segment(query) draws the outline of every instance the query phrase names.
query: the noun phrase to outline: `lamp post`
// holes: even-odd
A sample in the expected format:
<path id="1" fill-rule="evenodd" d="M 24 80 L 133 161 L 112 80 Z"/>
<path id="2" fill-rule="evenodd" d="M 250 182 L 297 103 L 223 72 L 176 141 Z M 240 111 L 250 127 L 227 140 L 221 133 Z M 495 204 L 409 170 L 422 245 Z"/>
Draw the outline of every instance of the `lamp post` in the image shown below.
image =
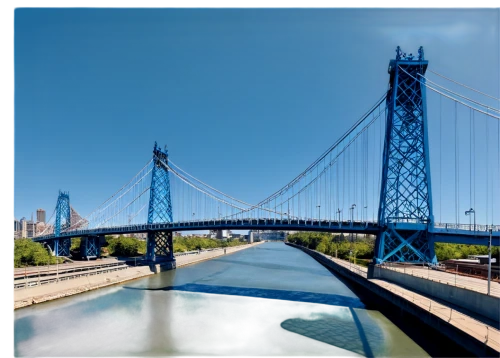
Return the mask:
<path id="1" fill-rule="evenodd" d="M 491 249 L 492 231 L 492 227 L 490 227 L 489 232 L 490 236 L 489 234 L 488 254 L 488 295 L 490 295 L 491 277 Z"/>
<path id="2" fill-rule="evenodd" d="M 338 222 L 339 220 L 339 226 L 341 221 L 341 216 L 340 218 L 341 211 L 339 207 L 337 211 L 339 217 Z"/>
<path id="3" fill-rule="evenodd" d="M 192 221 L 194 221 L 194 218 L 195 214 L 193 211 L 192 216 Z"/>
<path id="4" fill-rule="evenodd" d="M 352 204 L 351 208 L 350 206 L 351 214 L 351 227 L 353 227 L 353 217 L 354 209 L 356 206 L 356 204 Z"/>
<path id="5" fill-rule="evenodd" d="M 364 206 L 365 212 L 365 222 L 367 226 L 368 218 L 368 212 L 367 210 L 368 206 Z"/>
<path id="6" fill-rule="evenodd" d="M 467 216 L 474 215 L 474 231 L 476 231 L 476 227 L 475 212 L 473 208 L 472 208 L 469 210 L 465 211 L 465 215 Z M 471 223 L 471 219 L 469 216 L 469 228 L 470 230 L 472 226 Z"/>
<path id="7" fill-rule="evenodd" d="M 319 221 L 321 221 L 320 209 L 321 205 L 317 205 L 317 206 L 319 213 Z"/>

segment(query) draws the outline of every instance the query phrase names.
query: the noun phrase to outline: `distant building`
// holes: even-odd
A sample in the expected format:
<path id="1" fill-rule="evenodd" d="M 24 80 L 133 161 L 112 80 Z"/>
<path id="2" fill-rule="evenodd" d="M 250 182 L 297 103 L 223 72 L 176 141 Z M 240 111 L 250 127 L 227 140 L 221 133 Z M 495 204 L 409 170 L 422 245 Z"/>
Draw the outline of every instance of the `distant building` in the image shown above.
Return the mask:
<path id="1" fill-rule="evenodd" d="M 26 222 L 26 232 L 27 238 L 34 238 L 36 235 L 36 231 L 37 223 L 31 220 Z"/>
<path id="2" fill-rule="evenodd" d="M 15 218 L 14 219 L 14 239 L 17 239 L 21 237 L 21 225 L 20 221 Z"/>
<path id="3" fill-rule="evenodd" d="M 36 235 L 40 235 L 46 228 L 47 226 L 45 222 L 38 222 L 36 225 Z"/>
<path id="4" fill-rule="evenodd" d="M 42 209 L 37 209 L 37 215 L 36 213 L 37 222 L 40 222 L 45 223 L 46 221 L 46 211 Z"/>
<path id="5" fill-rule="evenodd" d="M 231 238 L 232 233 L 231 232 L 230 230 L 216 230 L 215 238 L 221 240 L 229 238 Z"/>
<path id="6" fill-rule="evenodd" d="M 15 218 L 14 219 L 14 232 L 16 232 L 20 230 L 20 228 L 21 230 L 20 221 Z"/>
<path id="7" fill-rule="evenodd" d="M 265 231 L 250 231 L 249 233 L 250 239 L 250 243 L 258 241 L 265 241 L 263 240 L 270 241 L 268 240 L 275 241 L 283 241 L 285 240 L 287 236 L 287 232 L 285 231 L 279 231 L 267 230 Z"/>
<path id="8" fill-rule="evenodd" d="M 25 217 L 22 217 L 20 221 L 20 233 L 19 238 L 27 238 L 27 221 Z"/>

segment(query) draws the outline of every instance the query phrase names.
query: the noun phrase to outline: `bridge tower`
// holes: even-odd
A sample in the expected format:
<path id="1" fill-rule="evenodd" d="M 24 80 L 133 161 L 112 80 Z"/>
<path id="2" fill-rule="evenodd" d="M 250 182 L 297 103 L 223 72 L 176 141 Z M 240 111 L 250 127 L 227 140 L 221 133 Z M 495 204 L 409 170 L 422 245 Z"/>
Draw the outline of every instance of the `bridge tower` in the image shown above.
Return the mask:
<path id="1" fill-rule="evenodd" d="M 57 256 L 69 256 L 70 252 L 71 240 L 70 238 L 61 239 L 57 239 L 60 235 L 62 230 L 70 227 L 71 223 L 71 211 L 69 197 L 69 192 L 65 192 L 59 191 L 58 199 L 56 207 L 56 215 L 55 219 L 54 236 L 57 238 L 48 243 L 56 257 Z"/>
<path id="2" fill-rule="evenodd" d="M 153 166 L 148 215 L 148 224 L 172 222 L 173 218 L 170 191 L 170 185 L 168 169 L 166 165 L 168 164 L 168 151 L 160 149 L 155 141 L 153 152 Z M 173 254 L 172 231 L 149 231 L 147 235 L 147 258 L 149 262 L 157 261 L 158 256 L 171 261 L 175 260 Z"/>
<path id="3" fill-rule="evenodd" d="M 427 126 L 426 99 L 424 80 L 420 75 L 424 75 L 429 62 L 424 59 L 424 52 L 421 46 L 418 51 L 418 56 L 405 55 L 398 45 L 396 59 L 390 60 L 388 71 L 390 75 L 389 89 L 386 100 L 387 114 L 383 161 L 382 179 L 378 219 L 381 229 L 377 237 L 375 248 L 375 262 L 380 263 L 388 261 L 437 263 L 433 241 L 428 229 L 433 225 L 433 219 Z"/>

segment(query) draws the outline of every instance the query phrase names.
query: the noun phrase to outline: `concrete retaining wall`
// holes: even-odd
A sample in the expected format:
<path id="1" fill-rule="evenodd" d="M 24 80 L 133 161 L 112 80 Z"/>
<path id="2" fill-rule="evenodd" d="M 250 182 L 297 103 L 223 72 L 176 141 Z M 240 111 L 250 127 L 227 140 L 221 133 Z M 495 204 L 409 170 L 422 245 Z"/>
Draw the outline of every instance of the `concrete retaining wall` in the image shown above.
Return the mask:
<path id="1" fill-rule="evenodd" d="M 424 309 L 380 286 L 345 268 L 337 264 L 320 253 L 291 243 L 286 243 L 287 245 L 292 246 L 303 251 L 311 256 L 326 267 L 357 284 L 359 284 L 363 289 L 368 290 L 376 301 L 381 299 L 386 302 L 417 319 L 421 322 L 452 340 L 465 349 L 475 355 L 481 357 L 498 357 L 499 353 L 484 343 L 479 341 L 463 331 Z"/>
<path id="2" fill-rule="evenodd" d="M 500 301 L 497 297 L 491 296 L 478 292 L 437 282 L 388 269 L 379 267 L 375 267 L 373 271 L 373 278 L 379 278 L 387 280 L 421 293 L 425 295 L 435 297 L 464 308 L 472 312 L 476 313 L 493 320 L 498 323 L 500 319 Z"/>

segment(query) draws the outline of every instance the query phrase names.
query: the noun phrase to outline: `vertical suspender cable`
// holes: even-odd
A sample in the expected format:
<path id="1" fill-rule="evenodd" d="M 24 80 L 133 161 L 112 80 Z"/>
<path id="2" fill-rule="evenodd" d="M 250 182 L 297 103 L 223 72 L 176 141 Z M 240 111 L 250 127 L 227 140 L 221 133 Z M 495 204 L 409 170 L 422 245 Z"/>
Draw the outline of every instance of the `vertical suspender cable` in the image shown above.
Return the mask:
<path id="1" fill-rule="evenodd" d="M 439 202 L 440 222 L 442 223 L 442 148 L 441 150 L 442 142 L 442 97 L 440 94 L 440 113 L 439 130 L 439 134 L 440 138 L 439 143 L 439 199 L 440 197 Z"/>
<path id="2" fill-rule="evenodd" d="M 486 118 L 486 224 L 488 224 L 489 215 L 489 162 L 489 121 L 487 117 Z"/>
<path id="3" fill-rule="evenodd" d="M 470 131 L 470 137 L 469 142 L 470 140 L 469 147 L 469 172 L 470 170 L 469 177 L 469 201 L 471 209 L 472 207 L 472 109 L 470 109 L 470 119 L 469 117 L 470 123 L 470 128 L 469 133 Z"/>
<path id="4" fill-rule="evenodd" d="M 457 128 L 457 102 L 455 102 L 455 144 L 455 169 L 455 199 L 455 224 L 459 225 L 458 224 L 458 207 L 457 205 L 458 201 L 458 197 L 457 199 L 458 193 L 457 182 L 458 172 L 457 167 L 458 169 L 457 156 Z"/>
<path id="5" fill-rule="evenodd" d="M 475 174 L 476 173 L 475 166 L 476 163 L 475 158 L 476 149 L 475 146 L 475 113 L 473 110 L 472 115 L 472 119 L 473 125 L 472 132 L 473 130 L 472 136 L 473 146 L 472 146 L 474 162 L 473 160 L 473 171 L 474 175 L 473 178 L 474 182 L 473 187 L 473 208 L 476 208 L 476 192 L 475 185 L 476 181 Z"/>

